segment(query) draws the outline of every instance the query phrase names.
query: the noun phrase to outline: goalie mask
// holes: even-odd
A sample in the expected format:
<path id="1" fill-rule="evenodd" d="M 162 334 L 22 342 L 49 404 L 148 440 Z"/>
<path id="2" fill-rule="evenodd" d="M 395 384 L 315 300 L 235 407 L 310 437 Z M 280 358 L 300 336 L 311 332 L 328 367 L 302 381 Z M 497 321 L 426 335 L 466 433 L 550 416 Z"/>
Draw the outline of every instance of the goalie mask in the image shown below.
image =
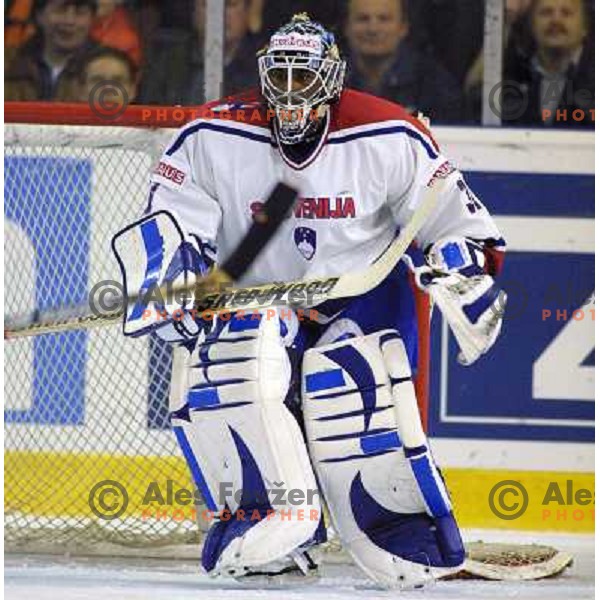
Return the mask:
<path id="1" fill-rule="evenodd" d="M 293 144 L 310 139 L 311 135 L 318 129 L 319 123 L 325 115 L 327 105 L 338 99 L 342 91 L 346 64 L 341 58 L 334 36 L 319 24 L 311 20 L 306 13 L 293 16 L 292 21 L 281 28 L 272 36 L 268 45 L 259 55 L 258 65 L 261 84 L 261 91 L 271 109 L 275 111 L 275 124 L 279 140 L 285 144 Z"/>

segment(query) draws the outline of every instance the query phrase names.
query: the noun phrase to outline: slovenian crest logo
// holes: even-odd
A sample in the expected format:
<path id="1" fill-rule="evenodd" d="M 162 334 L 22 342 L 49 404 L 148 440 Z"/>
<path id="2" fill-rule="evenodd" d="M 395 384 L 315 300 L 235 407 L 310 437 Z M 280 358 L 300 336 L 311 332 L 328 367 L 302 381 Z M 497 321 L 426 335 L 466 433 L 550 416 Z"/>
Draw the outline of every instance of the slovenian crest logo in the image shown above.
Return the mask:
<path id="1" fill-rule="evenodd" d="M 317 245 L 316 232 L 314 229 L 307 227 L 297 227 L 294 232 L 294 241 L 299 251 L 305 259 L 310 261 L 313 257 L 316 251 L 316 243 Z"/>

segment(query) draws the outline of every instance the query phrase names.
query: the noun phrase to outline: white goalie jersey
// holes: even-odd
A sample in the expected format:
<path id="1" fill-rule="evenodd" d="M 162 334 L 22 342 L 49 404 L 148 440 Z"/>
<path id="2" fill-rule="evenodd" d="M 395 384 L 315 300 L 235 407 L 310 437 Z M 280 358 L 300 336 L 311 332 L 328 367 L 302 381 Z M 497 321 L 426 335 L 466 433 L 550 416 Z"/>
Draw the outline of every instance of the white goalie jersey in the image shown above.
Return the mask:
<path id="1" fill-rule="evenodd" d="M 461 236 L 483 241 L 489 253 L 491 271 L 495 272 L 504 245 L 499 232 L 485 208 L 467 186 L 460 172 L 444 157 L 427 128 L 399 106 L 364 93 L 346 89 L 338 103 L 329 109 L 321 142 L 307 154 L 293 158 L 280 152 L 268 126 L 272 115 L 258 95 L 232 96 L 227 104 L 211 103 L 201 109 L 201 118 L 185 126 L 174 136 L 153 173 L 147 212 L 166 210 L 177 214 L 186 233 L 216 246 L 220 262 L 234 250 L 272 189 L 280 180 L 297 189 L 300 197 L 292 217 L 283 225 L 266 252 L 257 260 L 244 279 L 245 283 L 263 283 L 335 275 L 365 268 L 381 254 L 417 207 L 423 187 L 433 178 L 452 178 L 454 183 L 439 201 L 439 207 L 419 234 L 417 241 L 423 249 L 443 237 Z"/>

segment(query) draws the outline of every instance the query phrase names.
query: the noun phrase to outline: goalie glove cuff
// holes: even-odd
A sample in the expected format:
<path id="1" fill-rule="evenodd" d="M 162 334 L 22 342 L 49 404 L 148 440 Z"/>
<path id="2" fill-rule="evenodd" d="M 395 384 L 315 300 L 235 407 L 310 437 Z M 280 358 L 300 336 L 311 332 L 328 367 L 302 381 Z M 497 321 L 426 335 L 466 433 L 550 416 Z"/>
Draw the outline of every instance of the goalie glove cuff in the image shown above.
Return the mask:
<path id="1" fill-rule="evenodd" d="M 485 269 L 486 259 L 484 250 L 482 244 L 471 239 L 462 237 L 447 237 L 436 242 L 426 250 L 425 258 L 427 263 L 433 270 L 442 274 L 449 274 L 458 273 L 466 277 L 470 277 L 483 274 Z"/>
<path id="2" fill-rule="evenodd" d="M 429 246 L 425 252 L 414 246 L 409 249 L 404 256 L 403 260 L 414 274 L 417 286 L 424 291 L 428 291 L 429 286 L 453 274 L 459 274 L 466 278 L 483 275 L 486 261 L 483 245 L 471 239 L 462 237 L 446 237 Z"/>

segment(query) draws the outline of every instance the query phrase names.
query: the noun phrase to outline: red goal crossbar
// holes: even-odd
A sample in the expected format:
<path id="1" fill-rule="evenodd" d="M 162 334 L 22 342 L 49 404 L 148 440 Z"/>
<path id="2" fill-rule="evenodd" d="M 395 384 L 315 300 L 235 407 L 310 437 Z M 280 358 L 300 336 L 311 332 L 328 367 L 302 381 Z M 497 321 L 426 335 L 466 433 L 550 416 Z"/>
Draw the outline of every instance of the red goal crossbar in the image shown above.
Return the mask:
<path id="1" fill-rule="evenodd" d="M 204 114 L 200 106 L 172 107 L 141 105 L 130 105 L 111 115 L 84 103 L 32 102 L 17 102 L 11 101 L 4 103 L 5 123 L 65 125 L 108 126 L 160 128 L 173 128 L 180 127 Z"/>

